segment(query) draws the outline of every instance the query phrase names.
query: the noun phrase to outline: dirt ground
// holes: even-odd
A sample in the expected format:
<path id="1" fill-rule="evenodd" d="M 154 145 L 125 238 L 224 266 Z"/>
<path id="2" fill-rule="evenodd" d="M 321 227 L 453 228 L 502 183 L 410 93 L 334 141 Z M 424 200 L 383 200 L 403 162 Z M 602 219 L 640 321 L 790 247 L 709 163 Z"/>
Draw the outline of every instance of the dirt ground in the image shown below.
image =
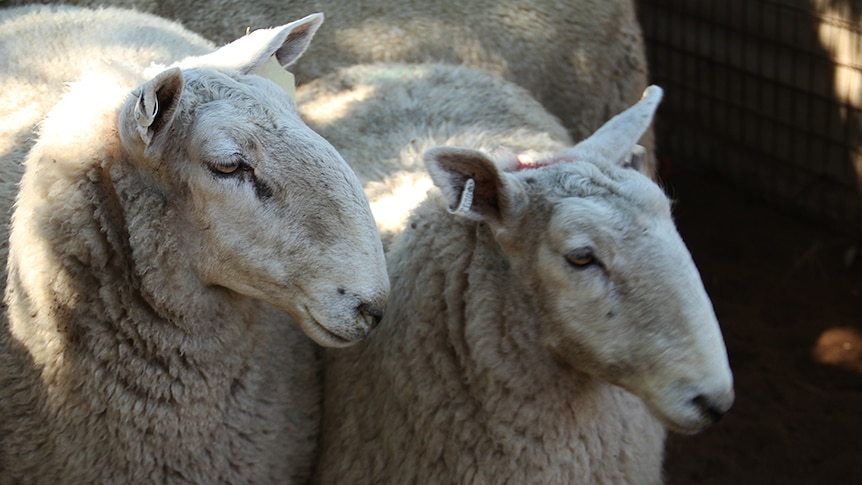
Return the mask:
<path id="1" fill-rule="evenodd" d="M 697 263 L 721 324 L 736 385 L 736 402 L 730 413 L 717 425 L 696 436 L 670 436 L 665 467 L 669 485 L 698 484 L 862 484 L 862 243 L 834 233 L 769 208 L 750 196 L 737 193 L 710 177 L 677 171 L 665 180 L 668 191 L 677 202 L 674 210 L 679 229 Z"/>

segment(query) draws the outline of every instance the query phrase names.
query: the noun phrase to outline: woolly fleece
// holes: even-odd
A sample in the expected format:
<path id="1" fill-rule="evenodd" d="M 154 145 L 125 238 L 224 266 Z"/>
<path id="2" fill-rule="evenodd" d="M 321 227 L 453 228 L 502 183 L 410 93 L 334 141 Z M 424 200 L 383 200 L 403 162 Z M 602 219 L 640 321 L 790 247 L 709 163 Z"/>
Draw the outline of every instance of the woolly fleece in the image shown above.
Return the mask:
<path id="1" fill-rule="evenodd" d="M 325 13 L 328 19 L 307 54 L 291 68 L 301 85 L 342 68 L 357 64 L 381 62 L 427 63 L 436 62 L 470 66 L 491 72 L 525 88 L 562 122 L 575 140 L 585 139 L 606 120 L 633 104 L 647 86 L 648 72 L 644 45 L 633 0 L 536 0 L 513 2 L 490 0 L 459 1 L 363 0 L 357 1 L 319 0 L 312 3 L 294 0 L 255 0 L 251 1 L 215 0 L 200 3 L 187 0 L 71 0 L 80 5 L 124 5 L 181 21 L 187 27 L 218 43 L 229 42 L 249 28 L 262 28 L 308 14 L 312 8 Z M 650 153 L 643 171 L 652 175 L 656 167 L 652 155 L 653 135 L 650 129 L 640 141 Z M 31 0 L 12 0 L 23 3 Z"/>

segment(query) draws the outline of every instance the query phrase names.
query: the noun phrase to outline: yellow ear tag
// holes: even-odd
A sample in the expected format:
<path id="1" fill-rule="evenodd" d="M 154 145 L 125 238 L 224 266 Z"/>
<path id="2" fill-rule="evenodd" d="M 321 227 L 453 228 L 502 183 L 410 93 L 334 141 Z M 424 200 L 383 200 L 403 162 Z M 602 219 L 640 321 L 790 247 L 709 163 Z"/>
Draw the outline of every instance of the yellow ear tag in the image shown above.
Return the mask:
<path id="1" fill-rule="evenodd" d="M 294 75 L 279 64 L 275 56 L 272 56 L 262 67 L 255 72 L 258 75 L 274 82 L 278 85 L 294 98 L 295 98 L 295 82 Z"/>

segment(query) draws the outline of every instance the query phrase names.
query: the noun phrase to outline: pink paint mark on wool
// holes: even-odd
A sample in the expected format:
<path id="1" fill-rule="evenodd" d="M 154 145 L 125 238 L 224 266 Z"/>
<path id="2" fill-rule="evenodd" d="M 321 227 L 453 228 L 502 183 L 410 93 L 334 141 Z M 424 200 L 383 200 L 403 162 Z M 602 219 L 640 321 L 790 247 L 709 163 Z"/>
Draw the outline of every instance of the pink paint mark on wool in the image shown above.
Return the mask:
<path id="1" fill-rule="evenodd" d="M 572 155 L 566 154 L 560 155 L 553 158 L 537 161 L 526 158 L 522 155 L 516 155 L 517 162 L 517 166 L 515 167 L 515 171 L 519 171 L 536 169 L 563 162 L 572 162 L 576 160 Z"/>

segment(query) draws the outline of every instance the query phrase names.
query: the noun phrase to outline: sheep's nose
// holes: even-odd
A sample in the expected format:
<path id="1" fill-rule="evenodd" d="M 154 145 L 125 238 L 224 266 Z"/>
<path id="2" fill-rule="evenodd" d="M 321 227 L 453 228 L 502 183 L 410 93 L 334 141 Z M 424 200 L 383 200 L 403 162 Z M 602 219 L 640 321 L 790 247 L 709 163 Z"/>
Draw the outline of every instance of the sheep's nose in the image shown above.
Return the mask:
<path id="1" fill-rule="evenodd" d="M 729 411 L 734 401 L 734 394 L 731 390 L 730 392 L 708 393 L 700 394 L 693 398 L 692 402 L 701 412 L 705 416 L 714 424 L 721 420 L 724 415 Z"/>
<path id="2" fill-rule="evenodd" d="M 367 332 L 375 328 L 379 323 L 383 316 L 383 311 L 378 307 L 372 304 L 367 303 L 363 303 L 358 306 L 358 311 L 362 319 L 365 323 L 366 331 Z"/>

